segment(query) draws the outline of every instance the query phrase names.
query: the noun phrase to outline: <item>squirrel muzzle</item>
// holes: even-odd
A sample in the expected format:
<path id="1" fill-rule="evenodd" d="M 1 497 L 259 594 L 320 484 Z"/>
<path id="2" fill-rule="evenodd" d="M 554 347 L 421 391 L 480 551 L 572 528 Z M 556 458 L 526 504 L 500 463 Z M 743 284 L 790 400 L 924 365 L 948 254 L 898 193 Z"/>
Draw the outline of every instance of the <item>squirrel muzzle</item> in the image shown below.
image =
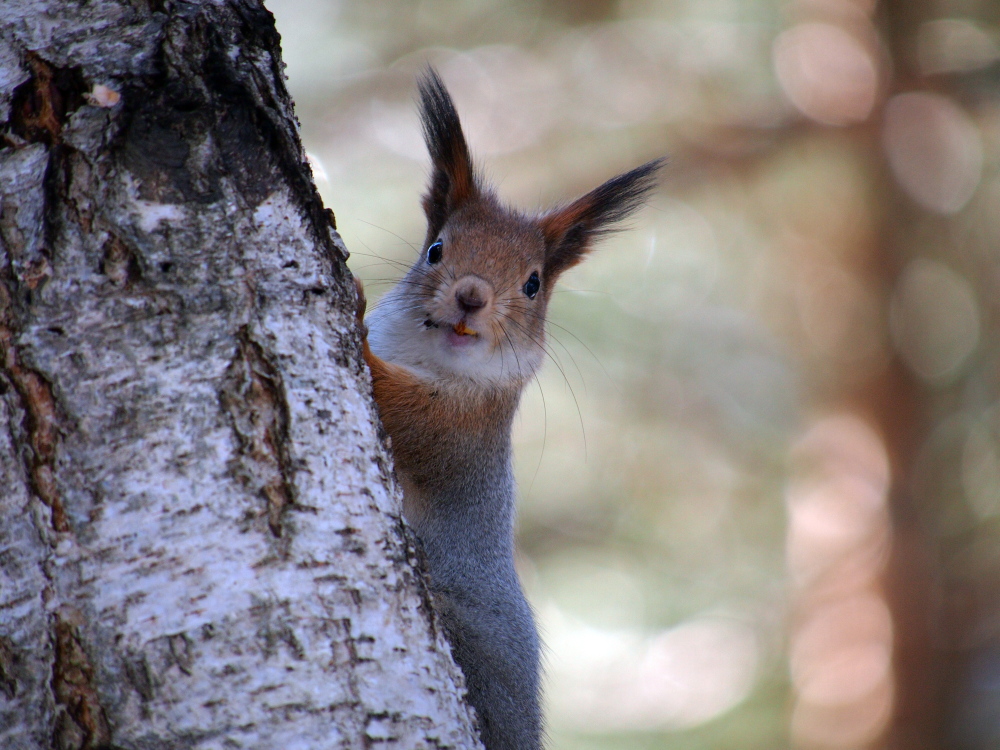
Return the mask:
<path id="1" fill-rule="evenodd" d="M 483 279 L 474 275 L 467 275 L 457 280 L 453 285 L 448 296 L 449 318 L 454 321 L 452 328 L 455 334 L 462 336 L 479 336 L 479 329 L 487 325 L 489 317 L 493 313 L 494 299 L 494 291 L 491 285 Z"/>

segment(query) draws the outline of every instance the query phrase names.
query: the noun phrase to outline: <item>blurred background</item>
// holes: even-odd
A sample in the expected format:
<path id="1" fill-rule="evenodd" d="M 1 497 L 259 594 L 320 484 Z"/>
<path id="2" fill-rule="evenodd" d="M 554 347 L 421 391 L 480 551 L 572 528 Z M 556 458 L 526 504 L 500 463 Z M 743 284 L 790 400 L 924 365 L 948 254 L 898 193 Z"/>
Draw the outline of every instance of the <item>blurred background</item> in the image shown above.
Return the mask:
<path id="1" fill-rule="evenodd" d="M 662 187 L 632 224 L 566 277 L 550 311 L 550 360 L 524 400 L 516 430 L 522 575 L 547 642 L 547 709 L 552 750 L 647 749 L 1000 748 L 1000 23 L 997 0 L 420 0 L 267 0 L 282 35 L 288 79 L 319 188 L 352 254 L 351 265 L 376 300 L 415 258 L 425 229 L 419 203 L 428 164 L 415 111 L 415 78 L 429 61 L 437 66 L 457 102 L 471 147 L 507 201 L 530 210 L 565 201 L 650 158 L 670 156 Z"/>

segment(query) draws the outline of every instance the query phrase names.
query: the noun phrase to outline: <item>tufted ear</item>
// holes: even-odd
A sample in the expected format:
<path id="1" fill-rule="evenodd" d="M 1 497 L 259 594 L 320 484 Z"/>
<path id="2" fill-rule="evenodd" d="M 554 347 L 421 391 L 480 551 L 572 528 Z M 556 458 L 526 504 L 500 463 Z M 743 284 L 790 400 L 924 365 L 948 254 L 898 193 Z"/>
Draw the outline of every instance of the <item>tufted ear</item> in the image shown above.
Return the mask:
<path id="1" fill-rule="evenodd" d="M 570 204 L 550 211 L 538 220 L 545 240 L 545 278 L 553 280 L 564 271 L 580 262 L 596 240 L 605 235 L 615 231 L 615 224 L 625 219 L 641 206 L 647 196 L 657 184 L 656 173 L 664 163 L 664 159 L 657 159 L 611 179 Z"/>
<path id="2" fill-rule="evenodd" d="M 452 212 L 479 193 L 478 182 L 458 115 L 450 96 L 437 72 L 429 67 L 419 83 L 420 111 L 426 145 L 431 156 L 432 168 L 429 186 L 423 197 L 423 205 L 428 221 L 428 235 L 425 245 L 433 241 Z"/>

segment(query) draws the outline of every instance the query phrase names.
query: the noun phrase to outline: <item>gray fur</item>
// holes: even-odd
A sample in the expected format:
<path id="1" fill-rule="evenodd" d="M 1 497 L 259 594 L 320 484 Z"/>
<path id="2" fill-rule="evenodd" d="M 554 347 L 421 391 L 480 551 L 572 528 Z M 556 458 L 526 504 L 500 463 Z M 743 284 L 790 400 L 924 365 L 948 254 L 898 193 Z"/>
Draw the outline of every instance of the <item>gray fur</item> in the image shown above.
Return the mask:
<path id="1" fill-rule="evenodd" d="M 503 435 L 502 445 L 489 446 L 489 462 L 480 453 L 469 466 L 477 467 L 454 486 L 444 488 L 431 499 L 435 512 L 419 522 L 415 530 L 424 544 L 436 605 L 453 648 L 453 655 L 465 674 L 470 702 L 477 710 L 482 738 L 488 750 L 530 750 L 541 747 L 541 715 L 539 705 L 539 639 L 530 607 L 522 591 L 514 566 L 514 516 L 515 494 L 509 430 Z"/>
<path id="2" fill-rule="evenodd" d="M 542 743 L 539 639 L 530 607 L 522 591 L 514 565 L 515 486 L 512 467 L 511 426 L 521 393 L 543 359 L 545 312 L 554 283 L 562 271 L 581 261 L 596 239 L 634 211 L 653 186 L 658 160 L 612 179 L 568 205 L 535 218 L 503 206 L 475 171 L 452 101 L 438 75 L 430 70 L 421 84 L 422 118 L 432 164 L 431 180 L 422 201 L 429 225 L 421 257 L 372 314 L 366 355 L 383 424 L 392 439 L 396 469 L 404 489 L 404 513 L 423 543 L 434 601 L 467 682 L 469 702 L 476 710 L 486 750 L 538 750 Z"/>

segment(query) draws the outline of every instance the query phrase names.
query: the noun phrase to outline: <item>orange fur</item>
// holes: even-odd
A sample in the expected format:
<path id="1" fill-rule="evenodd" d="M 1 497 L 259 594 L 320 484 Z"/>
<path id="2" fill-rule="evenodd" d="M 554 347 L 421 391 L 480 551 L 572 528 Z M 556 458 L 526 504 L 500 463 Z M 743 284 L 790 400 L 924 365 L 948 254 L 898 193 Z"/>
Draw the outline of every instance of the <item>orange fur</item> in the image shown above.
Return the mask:
<path id="1" fill-rule="evenodd" d="M 428 228 L 420 257 L 382 302 L 372 320 L 372 351 L 364 324 L 365 300 L 359 281 L 358 322 L 364 332 L 363 356 L 371 372 L 374 399 L 392 447 L 395 468 L 403 490 L 403 513 L 424 544 L 431 591 L 478 716 L 486 750 L 540 750 L 542 725 L 539 698 L 539 641 L 529 606 L 518 583 L 514 560 L 515 488 L 510 431 L 522 390 L 537 371 L 546 352 L 545 318 L 552 289 L 561 272 L 581 261 L 596 240 L 637 209 L 654 186 L 659 160 L 614 177 L 568 205 L 535 217 L 505 206 L 475 170 L 454 105 L 438 74 L 430 68 L 420 82 L 421 118 L 431 162 L 430 180 L 423 201 Z"/>
<path id="2" fill-rule="evenodd" d="M 593 207 L 593 198 L 589 195 L 585 195 L 567 206 L 555 210 L 544 216 L 538 221 L 547 245 L 551 247 L 557 245 L 572 228 L 583 221 Z"/>
<path id="3" fill-rule="evenodd" d="M 371 372 L 373 394 L 383 426 L 391 439 L 396 468 L 420 488 L 447 480 L 463 470 L 462 461 L 470 451 L 479 451 L 495 442 L 509 422 L 518 401 L 520 388 L 498 388 L 485 390 L 457 383 L 423 381 L 405 367 L 388 362 L 373 353 L 366 335 L 362 341 L 362 355 Z M 363 331 L 366 302 L 361 281 L 355 277 L 355 284 L 359 295 L 357 317 Z"/>

